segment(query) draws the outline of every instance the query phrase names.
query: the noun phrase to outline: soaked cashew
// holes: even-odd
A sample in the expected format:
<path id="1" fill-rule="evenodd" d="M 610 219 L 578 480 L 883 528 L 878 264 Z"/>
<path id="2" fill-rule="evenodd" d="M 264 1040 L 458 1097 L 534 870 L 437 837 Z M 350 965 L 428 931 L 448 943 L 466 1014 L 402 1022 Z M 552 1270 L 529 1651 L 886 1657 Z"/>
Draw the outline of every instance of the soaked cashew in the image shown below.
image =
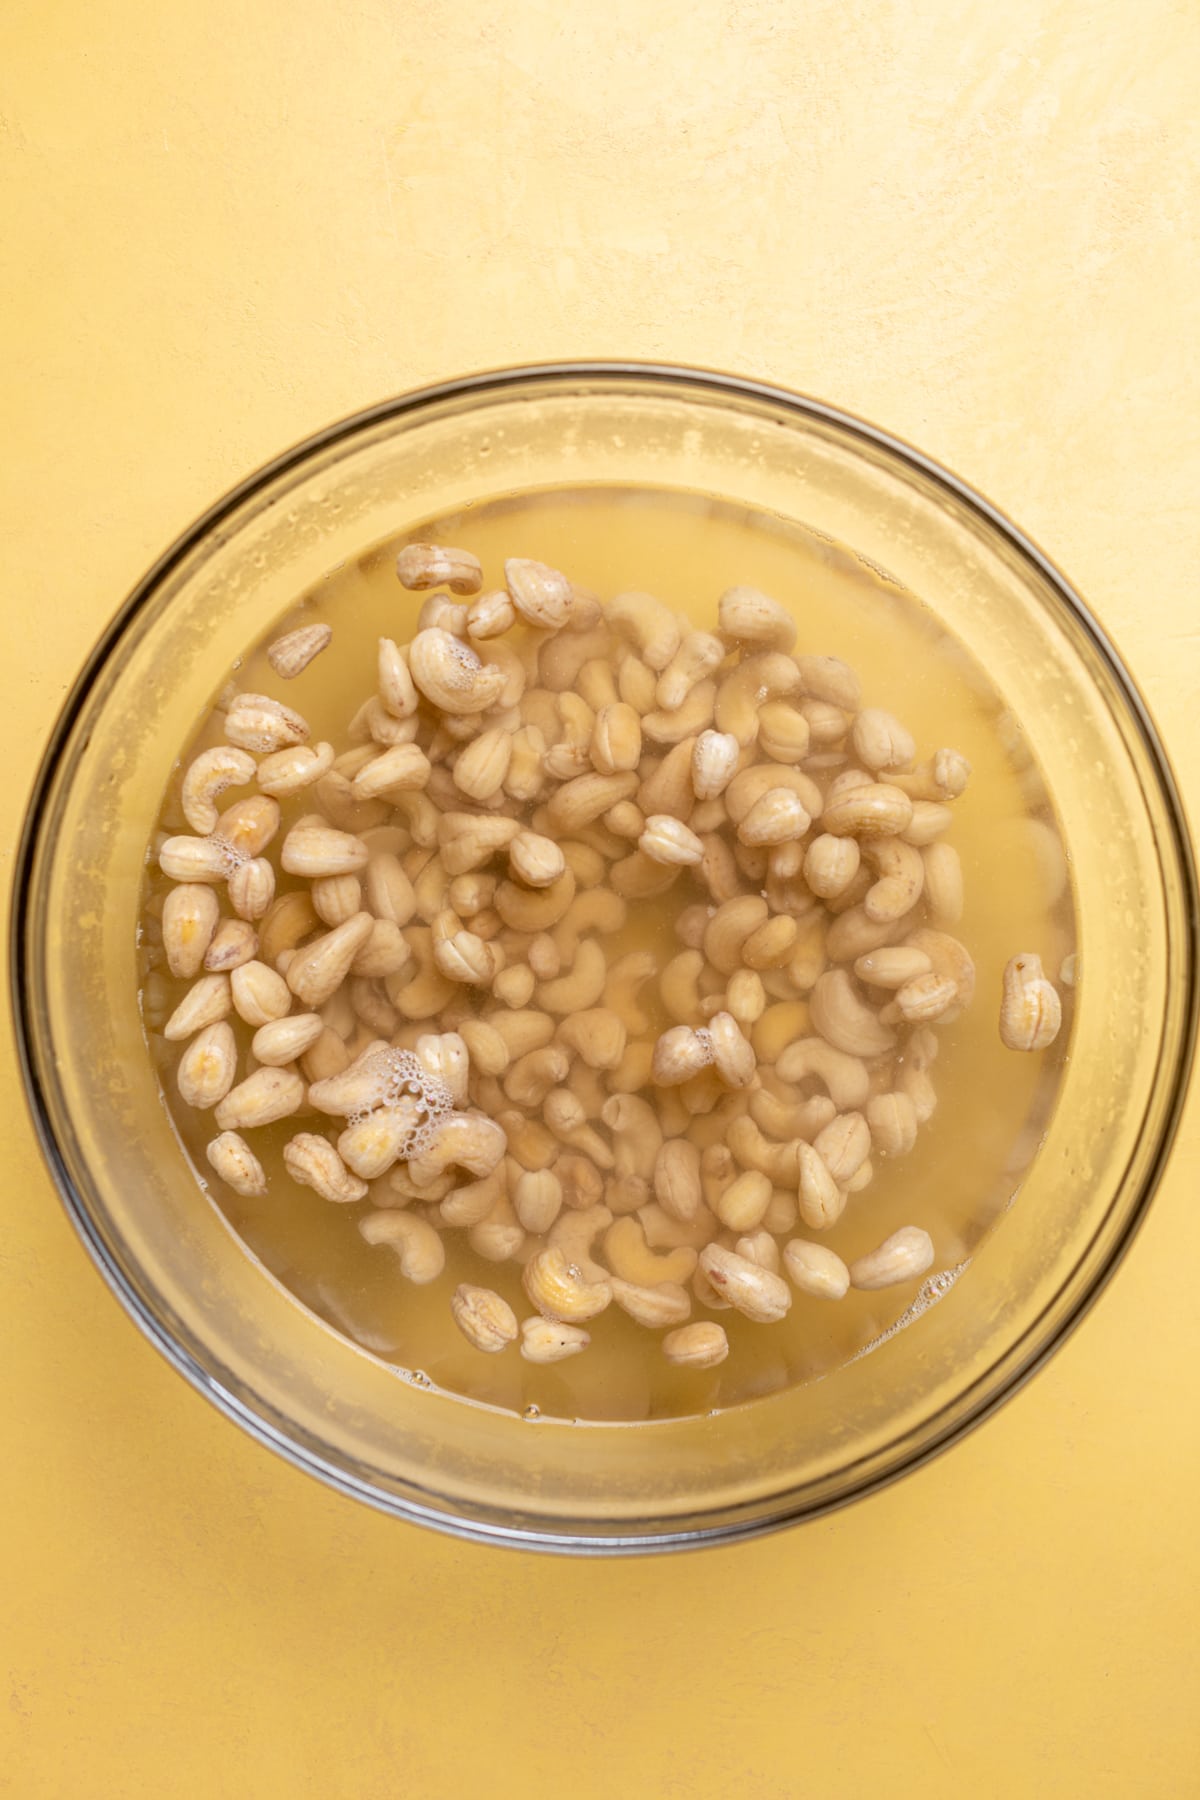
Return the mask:
<path id="1" fill-rule="evenodd" d="M 826 1246 L 812 1243 L 802 1239 L 794 1239 L 786 1245 L 783 1254 L 784 1268 L 793 1285 L 798 1291 L 817 1298 L 836 1300 L 844 1297 L 850 1286 L 850 1273 L 842 1258 Z"/>
<path id="2" fill-rule="evenodd" d="M 181 803 L 185 818 L 194 832 L 206 836 L 216 828 L 219 814 L 215 802 L 229 786 L 244 786 L 254 779 L 257 768 L 253 758 L 243 750 L 226 746 L 218 746 L 200 753 L 190 765 L 183 779 L 181 790 Z"/>
<path id="3" fill-rule="evenodd" d="M 463 1282 L 456 1288 L 451 1300 L 451 1311 L 455 1322 L 463 1334 L 474 1347 L 487 1354 L 498 1354 L 518 1339 L 519 1329 L 515 1313 L 505 1300 L 493 1290 Z"/>
<path id="4" fill-rule="evenodd" d="M 934 1257 L 933 1241 L 923 1229 L 908 1226 L 890 1235 L 876 1250 L 849 1264 L 850 1284 L 858 1289 L 875 1290 L 912 1280 L 925 1273 L 932 1264 Z"/>
<path id="5" fill-rule="evenodd" d="M 540 1317 L 533 1317 L 522 1321 L 520 1354 L 527 1361 L 537 1364 L 548 1364 L 564 1360 L 585 1350 L 591 1341 L 588 1333 L 580 1327 Z"/>
<path id="6" fill-rule="evenodd" d="M 1026 952 L 1011 959 L 1005 968 L 1000 1016 L 1000 1033 L 1003 1044 L 1009 1049 L 1029 1052 L 1043 1049 L 1053 1042 L 1061 1026 L 1062 1016 L 1061 1002 L 1056 990 L 1045 976 L 1040 958 L 1032 952 Z"/>
<path id="7" fill-rule="evenodd" d="M 369 1245 L 387 1245 L 398 1257 L 402 1276 L 415 1285 L 426 1285 L 439 1278 L 445 1266 L 445 1247 L 436 1229 L 425 1220 L 408 1211 L 387 1210 L 370 1213 L 359 1221 L 359 1231 Z"/>
<path id="8" fill-rule="evenodd" d="M 729 1345 L 725 1331 L 719 1323 L 703 1321 L 687 1325 L 669 1333 L 663 1340 L 663 1353 L 667 1360 L 678 1367 L 705 1369 L 717 1366 L 726 1359 L 729 1353 Z"/>
<path id="9" fill-rule="evenodd" d="M 784 1317 L 790 1308 L 792 1299 L 791 1292 L 781 1277 L 717 1244 L 710 1244 L 700 1255 L 700 1268 L 718 1295 L 750 1319 L 762 1323 L 774 1322 Z"/>

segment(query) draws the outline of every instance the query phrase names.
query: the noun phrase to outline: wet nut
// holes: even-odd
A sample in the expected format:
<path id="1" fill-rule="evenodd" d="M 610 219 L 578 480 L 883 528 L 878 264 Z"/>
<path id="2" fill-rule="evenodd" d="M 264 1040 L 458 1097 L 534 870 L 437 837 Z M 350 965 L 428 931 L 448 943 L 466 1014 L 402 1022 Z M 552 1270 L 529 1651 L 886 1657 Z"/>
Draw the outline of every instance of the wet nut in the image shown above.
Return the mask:
<path id="1" fill-rule="evenodd" d="M 583 1009 L 568 1015 L 557 1032 L 561 1043 L 576 1054 L 590 1068 L 605 1070 L 616 1069 L 625 1053 L 627 1038 L 626 1027 L 617 1014 L 605 1007 Z"/>
<path id="2" fill-rule="evenodd" d="M 679 648 L 660 676 L 655 689 L 656 708 L 668 712 L 676 710 L 684 704 L 692 690 L 724 660 L 725 648 L 720 639 L 708 632 L 690 631 L 682 637 Z"/>
<path id="3" fill-rule="evenodd" d="M 161 922 L 163 947 L 170 972 L 174 977 L 190 980 L 198 974 L 216 931 L 220 914 L 219 903 L 212 886 L 184 883 L 170 890 L 164 902 Z"/>
<path id="4" fill-rule="evenodd" d="M 240 918 L 253 921 L 263 917 L 272 903 L 275 893 L 275 873 L 273 864 L 265 858 L 252 858 L 233 870 L 228 879 L 227 891 L 231 907 Z"/>
<path id="5" fill-rule="evenodd" d="M 729 1353 L 728 1339 L 722 1326 L 714 1321 L 702 1321 L 680 1327 L 668 1333 L 662 1341 L 664 1355 L 669 1362 L 679 1367 L 701 1369 L 715 1367 L 726 1359 Z"/>
<path id="6" fill-rule="evenodd" d="M 924 883 L 925 865 L 920 852 L 899 838 L 869 839 L 863 849 L 863 857 L 875 871 L 878 877 L 864 896 L 863 907 L 868 919 L 879 922 L 900 920 L 911 911 L 921 897 Z"/>
<path id="7" fill-rule="evenodd" d="M 251 1045 L 252 1052 L 257 1062 L 262 1065 L 282 1067 L 299 1060 L 320 1038 L 324 1029 L 323 1021 L 316 1012 L 283 1017 L 263 1024 L 256 1032 Z"/>
<path id="8" fill-rule="evenodd" d="M 508 845 L 509 867 L 515 879 L 537 889 L 545 889 L 562 880 L 566 869 L 565 857 L 561 848 L 553 839 L 528 830 L 519 830 Z"/>
<path id="9" fill-rule="evenodd" d="M 247 693 L 235 695 L 225 715 L 224 728 L 227 741 L 245 750 L 266 755 L 289 746 L 306 742 L 311 734 L 307 722 L 294 710 L 267 696 Z"/>
<path id="10" fill-rule="evenodd" d="M 877 1290 L 915 1279 L 929 1269 L 935 1257 L 932 1239 L 923 1229 L 907 1226 L 893 1233 L 875 1250 L 850 1264 L 849 1273 L 851 1285 L 857 1289 Z"/>
<path id="11" fill-rule="evenodd" d="M 957 991 L 954 979 L 931 972 L 908 981 L 896 991 L 894 1004 L 900 1017 L 908 1023 L 919 1024 L 941 1019 L 956 1003 Z"/>
<path id="12" fill-rule="evenodd" d="M 663 1143 L 655 1159 L 653 1171 L 653 1183 L 656 1200 L 665 1212 L 678 1221 L 688 1223 L 697 1217 L 704 1203 L 700 1169 L 700 1151 L 695 1144 L 685 1138 L 672 1138 Z"/>
<path id="13" fill-rule="evenodd" d="M 742 843 L 753 846 L 781 844 L 802 838 L 808 830 L 812 821 L 796 793 L 784 787 L 769 788 L 753 805 L 737 825 L 737 836 Z"/>
<path id="14" fill-rule="evenodd" d="M 884 784 L 869 783 L 845 792 L 825 807 L 820 819 L 821 832 L 839 837 L 852 836 L 860 838 L 902 835 L 912 821 L 912 802 L 901 789 Z"/>
<path id="15" fill-rule="evenodd" d="M 298 950 L 288 965 L 286 979 L 288 987 L 310 1010 L 316 1009 L 331 997 L 349 973 L 351 965 L 371 935 L 375 922 L 370 913 L 362 912 Z"/>
<path id="16" fill-rule="evenodd" d="M 525 1360 L 537 1364 L 548 1364 L 564 1360 L 585 1350 L 591 1341 L 588 1333 L 578 1326 L 540 1317 L 532 1317 L 522 1321 L 520 1353 Z"/>
<path id="17" fill-rule="evenodd" d="M 704 851 L 701 841 L 682 821 L 665 813 L 648 817 L 638 842 L 640 851 L 654 862 L 672 866 L 694 866 L 702 860 Z"/>
<path id="18" fill-rule="evenodd" d="M 401 1274 L 415 1285 L 428 1285 L 442 1274 L 445 1264 L 445 1249 L 437 1230 L 427 1221 L 408 1211 L 387 1210 L 369 1213 L 359 1221 L 359 1231 L 367 1243 L 374 1245 L 384 1244 L 393 1250 L 399 1258 Z"/>
<path id="19" fill-rule="evenodd" d="M 640 652 L 641 661 L 652 672 L 658 673 L 666 669 L 680 648 L 681 635 L 678 623 L 673 613 L 649 593 L 631 591 L 616 595 L 607 608 L 607 619 L 615 631 Z"/>
<path id="20" fill-rule="evenodd" d="M 695 796 L 701 800 L 712 799 L 722 794 L 736 771 L 740 752 L 739 740 L 732 734 L 709 729 L 701 732 L 695 740 L 691 758 L 691 774 Z"/>
<path id="21" fill-rule="evenodd" d="M 958 853 L 951 845 L 938 842 L 930 845 L 922 851 L 924 870 L 924 889 L 931 918 L 935 926 L 955 926 L 961 921 L 964 907 L 964 887 L 961 863 Z"/>
<path id="22" fill-rule="evenodd" d="M 820 1158 L 838 1186 L 846 1186 L 868 1157 L 871 1146 L 871 1136 L 865 1117 L 859 1112 L 841 1113 L 818 1133 L 811 1147 Z"/>
<path id="23" fill-rule="evenodd" d="M 761 1224 L 770 1202 L 773 1182 L 763 1173 L 756 1170 L 746 1170 L 732 1181 L 719 1197 L 716 1208 L 718 1218 L 729 1230 L 740 1233 L 752 1232 Z"/>
<path id="24" fill-rule="evenodd" d="M 506 679 L 504 670 L 498 666 L 484 663 L 477 652 L 465 641 L 437 626 L 417 632 L 408 648 L 408 666 L 417 689 L 433 706 L 450 715 L 472 715 L 486 710 L 498 701 Z"/>
<path id="25" fill-rule="evenodd" d="M 353 873 L 365 868 L 369 860 L 369 850 L 360 838 L 314 820 L 302 820 L 292 827 L 283 840 L 280 856 L 281 867 L 288 873 L 311 880 Z"/>
<path id="26" fill-rule="evenodd" d="M 622 701 L 603 706 L 596 714 L 590 745 L 591 760 L 596 770 L 604 774 L 637 771 L 642 755 L 642 727 L 640 717 L 636 710 Z"/>
<path id="27" fill-rule="evenodd" d="M 882 947 L 858 957 L 854 964 L 854 973 L 862 983 L 885 989 L 897 990 L 931 972 L 932 967 L 929 957 L 920 950 L 905 946 Z"/>
<path id="28" fill-rule="evenodd" d="M 332 629 L 326 624 L 314 623 L 294 630 L 273 641 L 266 651 L 267 659 L 275 673 L 283 679 L 294 679 L 331 643 Z"/>
<path id="29" fill-rule="evenodd" d="M 699 1266 L 716 1293 L 745 1316 L 759 1323 L 774 1322 L 784 1317 L 791 1307 L 791 1293 L 783 1278 L 715 1243 L 709 1245 L 701 1252 Z"/>
<path id="30" fill-rule="evenodd" d="M 861 853 L 857 841 L 852 837 L 837 837 L 823 832 L 811 841 L 806 851 L 803 868 L 804 877 L 813 893 L 825 899 L 833 899 L 846 891 L 858 873 Z"/>
<path id="31" fill-rule="evenodd" d="M 912 1098 L 899 1090 L 891 1093 L 875 1095 L 867 1102 L 866 1115 L 873 1149 L 885 1157 L 907 1155 L 915 1145 L 919 1123 Z"/>
<path id="32" fill-rule="evenodd" d="M 844 662 L 833 656 L 804 654 L 796 658 L 804 693 L 808 698 L 854 713 L 861 704 L 861 684 L 855 672 Z"/>
<path id="33" fill-rule="evenodd" d="M 516 624 L 517 615 L 509 594 L 504 590 L 494 590 L 480 595 L 471 602 L 467 612 L 466 628 L 468 637 L 485 641 L 501 636 Z"/>
<path id="34" fill-rule="evenodd" d="M 544 1235 L 554 1223 L 561 1210 L 563 1199 L 562 1183 L 552 1170 L 530 1171 L 522 1170 L 513 1185 L 512 1199 L 517 1218 L 525 1230 L 536 1236 Z"/>
<path id="35" fill-rule="evenodd" d="M 461 1332 L 475 1348 L 487 1354 L 499 1353 L 517 1341 L 519 1333 L 518 1323 L 514 1312 L 505 1300 L 492 1289 L 462 1282 L 455 1290 L 450 1303 L 454 1320 Z"/>
<path id="36" fill-rule="evenodd" d="M 863 767 L 873 771 L 898 770 L 910 767 L 915 757 L 915 744 L 911 735 L 892 715 L 879 709 L 867 708 L 858 713 L 851 734 L 853 749 Z"/>
<path id="37" fill-rule="evenodd" d="M 224 972 L 201 976 L 189 989 L 163 1027 L 163 1036 L 169 1041 L 183 1040 L 227 1017 L 232 1008 L 232 995 L 229 975 Z"/>
<path id="38" fill-rule="evenodd" d="M 322 922 L 329 926 L 337 926 L 363 909 L 363 885 L 355 874 L 345 874 L 315 878 L 310 889 L 315 911 Z"/>
<path id="39" fill-rule="evenodd" d="M 404 547 L 397 556 L 396 571 L 400 584 L 409 590 L 421 591 L 446 585 L 454 593 L 464 595 L 477 594 L 482 584 L 482 570 L 478 559 L 468 551 L 425 543 L 412 543 Z"/>
<path id="40" fill-rule="evenodd" d="M 246 1024 L 256 1028 L 283 1017 L 291 1010 L 292 994 L 284 978 L 261 961 L 253 959 L 233 969 L 230 978 L 233 1007 Z"/>
<path id="41" fill-rule="evenodd" d="M 689 1317 L 691 1310 L 691 1299 L 685 1288 L 676 1283 L 664 1281 L 651 1286 L 642 1286 L 614 1277 L 611 1283 L 614 1300 L 618 1306 L 639 1324 L 651 1330 L 679 1325 Z"/>
<path id="42" fill-rule="evenodd" d="M 226 746 L 218 746 L 200 753 L 189 766 L 184 776 L 181 789 L 181 803 L 185 818 L 193 831 L 205 837 L 215 829 L 219 814 L 215 802 L 229 786 L 244 786 L 254 779 L 256 766 L 253 758 L 244 751 Z"/>
<path id="43" fill-rule="evenodd" d="M 221 1101 L 232 1087 L 237 1065 L 237 1050 L 232 1028 L 224 1021 L 219 1021 L 198 1032 L 188 1044 L 177 1067 L 176 1080 L 180 1096 L 186 1104 L 198 1109 L 207 1109 Z"/>
<path id="44" fill-rule="evenodd" d="M 1058 993 L 1045 975 L 1040 958 L 1031 951 L 1011 958 L 1004 971 L 999 1034 L 1006 1048 L 1019 1051 L 1040 1051 L 1053 1042 L 1061 1026 L 1062 1010 Z"/>
<path id="45" fill-rule="evenodd" d="M 241 1196 L 248 1197 L 261 1197 L 267 1193 L 266 1175 L 259 1160 L 237 1132 L 226 1130 L 206 1146 L 206 1157 L 217 1176 Z"/>
<path id="46" fill-rule="evenodd" d="M 707 1036 L 712 1061 L 722 1080 L 732 1088 L 746 1088 L 754 1081 L 756 1060 L 752 1046 L 742 1033 L 736 1021 L 730 1013 L 722 1010 L 713 1014 L 709 1021 Z"/>
<path id="47" fill-rule="evenodd" d="M 758 748 L 766 755 L 777 762 L 790 764 L 802 761 L 809 754 L 811 735 L 809 723 L 796 706 L 781 702 L 770 702 L 762 708 L 759 718 Z"/>
<path id="48" fill-rule="evenodd" d="M 159 867 L 171 880 L 191 884 L 217 883 L 226 879 L 235 866 L 228 847 L 215 838 L 180 835 L 169 838 L 162 844 L 158 854 Z"/>
<path id="49" fill-rule="evenodd" d="M 572 611 L 574 600 L 573 588 L 564 574 L 542 563 L 524 558 L 509 558 L 504 564 L 507 589 L 517 614 L 528 624 L 543 630 L 557 630 L 565 625 Z"/>
<path id="50" fill-rule="evenodd" d="M 456 913 L 447 910 L 434 919 L 432 937 L 434 962 L 439 972 L 449 981 L 471 986 L 489 986 L 494 980 L 497 970 L 497 957 L 491 946 L 476 934 L 463 928 Z"/>
<path id="51" fill-rule="evenodd" d="M 294 1182 L 313 1188 L 322 1198 L 335 1203 L 350 1203 L 362 1200 L 368 1193 L 367 1183 L 348 1171 L 337 1151 L 327 1139 L 316 1134 L 302 1133 L 291 1139 L 284 1148 L 283 1161 Z"/>
<path id="52" fill-rule="evenodd" d="M 534 1255 L 524 1267 L 522 1282 L 527 1295 L 542 1317 L 559 1323 L 578 1324 L 600 1314 L 612 1301 L 612 1287 L 608 1281 L 589 1281 L 560 1245 L 552 1245 Z"/>
<path id="53" fill-rule="evenodd" d="M 691 1275 L 696 1265 L 697 1252 L 685 1244 L 660 1253 L 649 1248 L 641 1221 L 632 1216 L 617 1217 L 604 1235 L 603 1255 L 611 1272 L 620 1279 L 636 1286 L 651 1288 L 661 1283 L 680 1284 Z"/>
<path id="54" fill-rule="evenodd" d="M 415 743 L 401 743 L 387 747 L 356 771 L 351 783 L 354 794 L 359 800 L 370 800 L 382 796 L 389 797 L 401 792 L 423 789 L 430 780 L 431 766 L 423 751 Z"/>
<path id="55" fill-rule="evenodd" d="M 814 985 L 810 1000 L 810 1012 L 813 1025 L 819 1034 L 836 1049 L 851 1057 L 868 1058 L 883 1054 L 895 1048 L 895 1034 L 880 1023 L 876 1014 L 857 993 L 852 979 L 845 970 L 834 969 L 820 976 Z"/>
<path id="56" fill-rule="evenodd" d="M 846 1204 L 846 1197 L 819 1153 L 814 1147 L 801 1141 L 798 1147 L 799 1189 L 799 1211 L 801 1219 L 811 1230 L 829 1229 L 839 1219 Z"/>
<path id="57" fill-rule="evenodd" d="M 241 918 L 225 919 L 214 934 L 204 959 L 204 968 L 211 972 L 236 968 L 252 958 L 257 951 L 257 933 L 249 922 Z"/>
<path id="58" fill-rule="evenodd" d="M 713 1059 L 712 1043 L 707 1031 L 699 1031 L 680 1024 L 662 1033 L 655 1043 L 652 1065 L 652 1078 L 657 1085 L 664 1087 L 680 1085 L 710 1065 Z"/>
<path id="59" fill-rule="evenodd" d="M 419 1185 L 428 1185 L 452 1166 L 462 1167 L 478 1178 L 489 1174 L 499 1163 L 508 1145 L 502 1125 L 478 1112 L 455 1112 L 441 1119 L 433 1128 L 429 1141 L 419 1154 L 409 1159 L 410 1174 Z"/>
<path id="60" fill-rule="evenodd" d="M 756 894 L 739 893 L 717 907 L 710 918 L 703 940 L 704 955 L 713 968 L 725 975 L 731 975 L 741 963 L 744 944 L 755 930 L 767 921 L 769 909 L 766 901 Z"/>
<path id="61" fill-rule="evenodd" d="M 797 626 L 793 617 L 781 604 L 753 587 L 740 586 L 729 589 L 721 596 L 718 607 L 719 628 L 723 637 L 730 643 L 783 652 L 790 652 L 796 640 Z"/>
<path id="62" fill-rule="evenodd" d="M 786 1246 L 783 1253 L 784 1268 L 793 1285 L 798 1291 L 817 1298 L 836 1300 L 844 1297 L 850 1287 L 850 1273 L 844 1261 L 829 1247 L 794 1238 Z"/>
<path id="63" fill-rule="evenodd" d="M 221 1132 L 255 1128 L 272 1123 L 297 1111 L 304 1101 L 306 1085 L 294 1069 L 264 1067 L 256 1070 L 226 1094 L 216 1107 L 215 1118 Z"/>
<path id="64" fill-rule="evenodd" d="M 935 752 L 932 765 L 933 782 L 939 794 L 947 799 L 960 797 L 968 785 L 971 772 L 971 764 L 960 752 L 946 747 Z"/>
<path id="65" fill-rule="evenodd" d="M 406 1153 L 413 1135 L 420 1123 L 420 1108 L 414 1096 L 404 1094 L 394 1105 L 379 1107 L 366 1117 L 350 1123 L 338 1137 L 337 1150 L 344 1163 L 358 1176 L 367 1181 L 373 1180 L 386 1173 Z"/>

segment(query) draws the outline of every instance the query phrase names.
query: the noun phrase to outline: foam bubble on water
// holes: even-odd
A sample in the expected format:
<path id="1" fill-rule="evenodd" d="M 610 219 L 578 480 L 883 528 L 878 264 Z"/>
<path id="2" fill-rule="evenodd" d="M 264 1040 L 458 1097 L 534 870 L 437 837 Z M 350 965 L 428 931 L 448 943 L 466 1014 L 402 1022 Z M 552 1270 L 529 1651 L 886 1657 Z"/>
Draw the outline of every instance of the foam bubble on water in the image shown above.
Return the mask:
<path id="1" fill-rule="evenodd" d="M 247 853 L 238 849 L 226 839 L 215 834 L 210 840 L 219 851 L 226 877 L 230 876 L 250 859 Z"/>
<path id="2" fill-rule="evenodd" d="M 908 1308 L 891 1326 L 856 1352 L 848 1361 L 855 1362 L 868 1355 L 912 1324 L 947 1294 L 970 1264 L 969 1258 L 958 1265 L 936 1272 L 925 1279 Z"/>
<path id="3" fill-rule="evenodd" d="M 369 1103 L 349 1116 L 348 1123 L 354 1125 L 367 1118 L 379 1106 L 396 1108 L 409 1101 L 415 1115 L 412 1127 L 401 1147 L 400 1156 L 404 1161 L 419 1155 L 430 1145 L 436 1127 L 454 1108 L 453 1097 L 445 1082 L 427 1070 L 416 1055 L 408 1050 L 389 1048 L 371 1055 L 362 1065 L 362 1072 L 370 1076 L 375 1088 Z"/>

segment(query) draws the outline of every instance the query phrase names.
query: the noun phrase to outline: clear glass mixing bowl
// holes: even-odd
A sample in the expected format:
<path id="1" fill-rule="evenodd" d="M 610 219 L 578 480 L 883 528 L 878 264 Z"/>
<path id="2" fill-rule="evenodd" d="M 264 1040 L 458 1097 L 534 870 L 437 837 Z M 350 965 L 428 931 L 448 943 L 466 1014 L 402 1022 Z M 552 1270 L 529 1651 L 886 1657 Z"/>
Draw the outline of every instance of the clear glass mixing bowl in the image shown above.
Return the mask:
<path id="1" fill-rule="evenodd" d="M 729 377 L 669 368 L 605 364 L 514 370 L 451 383 L 389 402 L 329 429 L 252 477 L 195 524 L 144 579 L 97 647 L 62 713 L 30 806 L 15 882 L 14 995 L 29 1100 L 49 1165 L 84 1243 L 122 1304 L 179 1371 L 254 1436 L 345 1493 L 407 1518 L 487 1541 L 582 1552 L 633 1552 L 730 1540 L 816 1514 L 876 1488 L 938 1451 L 993 1409 L 1063 1340 L 1110 1275 L 1148 1206 L 1175 1129 L 1195 1032 L 1195 878 L 1177 791 L 1145 708 L 1095 620 L 1045 558 L 985 501 L 908 447 L 821 404 Z M 1016 717 L 1053 793 L 1073 868 L 1082 969 L 1069 1058 L 1046 1137 L 1015 1204 L 963 1279 L 912 1328 L 820 1382 L 780 1392 L 713 1416 L 624 1425 L 523 1422 L 411 1384 L 307 1313 L 249 1257 L 194 1180 L 162 1106 L 138 1011 L 134 928 L 142 866 L 167 770 L 233 660 L 326 571 L 407 525 L 523 491 L 578 487 L 581 483 L 698 491 L 829 534 L 918 594 L 981 663 Z"/>

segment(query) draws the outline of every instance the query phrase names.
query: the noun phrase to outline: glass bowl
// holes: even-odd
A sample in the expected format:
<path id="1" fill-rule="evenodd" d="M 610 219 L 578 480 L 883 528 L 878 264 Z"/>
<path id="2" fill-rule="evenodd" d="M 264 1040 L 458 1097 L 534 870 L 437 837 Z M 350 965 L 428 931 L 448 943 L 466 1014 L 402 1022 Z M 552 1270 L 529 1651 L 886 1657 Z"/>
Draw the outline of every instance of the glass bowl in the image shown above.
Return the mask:
<path id="1" fill-rule="evenodd" d="M 343 1492 L 404 1517 L 491 1542 L 582 1552 L 647 1551 L 735 1539 L 817 1514 L 878 1487 L 943 1448 L 1005 1399 L 1058 1346 L 1109 1277 L 1149 1204 L 1176 1126 L 1196 1029 L 1195 880 L 1178 794 L 1146 709 L 1094 619 L 1045 558 L 984 500 L 905 445 L 824 405 L 724 375 L 629 364 L 513 370 L 450 383 L 380 405 L 313 438 L 239 486 L 185 534 L 140 584 L 93 653 L 65 708 L 39 774 L 18 860 L 13 953 L 16 1012 L 29 1102 L 49 1165 L 83 1243 L 129 1314 L 182 1374 L 255 1437 Z M 245 1252 L 186 1164 L 161 1099 L 139 1016 L 134 931 L 143 863 L 167 771 L 235 659 L 316 580 L 369 545 L 427 519 L 521 493 L 583 485 L 698 492 L 827 534 L 913 592 L 989 673 L 1053 795 L 1073 871 L 1082 980 L 1058 1099 L 1019 1197 L 969 1271 L 916 1325 L 826 1378 L 711 1415 L 619 1426 L 522 1419 L 453 1399 L 371 1357 L 307 1312 Z"/>

